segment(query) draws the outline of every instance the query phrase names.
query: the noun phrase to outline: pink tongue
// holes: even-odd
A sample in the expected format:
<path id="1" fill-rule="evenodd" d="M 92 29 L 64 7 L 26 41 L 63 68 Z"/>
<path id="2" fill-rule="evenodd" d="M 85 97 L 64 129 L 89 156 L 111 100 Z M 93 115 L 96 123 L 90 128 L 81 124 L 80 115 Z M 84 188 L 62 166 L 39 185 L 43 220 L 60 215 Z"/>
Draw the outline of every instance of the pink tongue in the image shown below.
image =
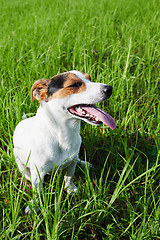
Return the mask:
<path id="1" fill-rule="evenodd" d="M 90 106 L 83 106 L 82 109 L 86 110 L 86 111 L 100 119 L 101 123 L 102 122 L 113 130 L 116 128 L 116 123 L 114 119 L 107 113 L 101 110 L 101 109 L 94 105 Z"/>

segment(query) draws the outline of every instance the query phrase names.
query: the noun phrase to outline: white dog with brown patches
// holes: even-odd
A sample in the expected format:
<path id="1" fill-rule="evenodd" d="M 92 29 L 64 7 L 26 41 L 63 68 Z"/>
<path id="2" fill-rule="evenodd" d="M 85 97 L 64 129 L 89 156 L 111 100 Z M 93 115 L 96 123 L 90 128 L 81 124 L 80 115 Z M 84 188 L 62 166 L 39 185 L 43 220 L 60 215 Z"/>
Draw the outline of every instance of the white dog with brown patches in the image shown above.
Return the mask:
<path id="1" fill-rule="evenodd" d="M 46 174 L 52 171 L 53 167 L 58 167 L 60 169 L 67 169 L 64 177 L 65 187 L 68 192 L 79 192 L 73 182 L 73 178 L 77 162 L 85 163 L 79 159 L 79 152 L 81 144 L 80 127 L 81 120 L 94 125 L 99 125 L 103 123 L 109 126 L 113 130 L 116 126 L 114 119 L 109 115 L 94 105 L 93 104 L 104 101 L 104 100 L 109 98 L 112 93 L 112 87 L 108 85 L 100 83 L 92 83 L 90 80 L 90 75 L 74 70 L 69 72 L 65 72 L 57 75 L 48 80 L 42 79 L 35 82 L 32 87 L 31 91 L 32 101 L 36 99 L 41 103 L 35 116 L 21 121 L 16 127 L 13 138 L 14 148 L 14 153 L 17 164 L 21 173 L 25 172 L 25 177 L 32 182 L 33 189 L 40 192 L 41 188 L 40 179 L 43 181 Z M 26 207 L 26 212 L 30 213 L 30 208 Z"/>

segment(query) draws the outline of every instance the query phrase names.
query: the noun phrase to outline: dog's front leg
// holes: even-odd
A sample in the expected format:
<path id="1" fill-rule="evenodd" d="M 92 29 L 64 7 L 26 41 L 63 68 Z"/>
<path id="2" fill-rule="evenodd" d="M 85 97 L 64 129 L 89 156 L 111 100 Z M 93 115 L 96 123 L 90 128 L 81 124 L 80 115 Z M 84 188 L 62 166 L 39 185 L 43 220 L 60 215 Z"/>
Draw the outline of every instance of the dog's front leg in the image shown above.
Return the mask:
<path id="1" fill-rule="evenodd" d="M 25 212 L 26 214 L 30 214 L 31 210 L 34 210 L 37 214 L 39 211 L 39 207 L 37 206 L 39 202 L 39 199 L 41 191 L 42 190 L 41 185 L 44 179 L 44 174 L 41 173 L 41 175 L 39 174 L 37 169 L 36 168 L 35 166 L 33 171 L 33 168 L 31 171 L 31 177 L 32 187 L 35 194 L 35 199 L 35 203 L 32 202 L 34 202 L 32 199 L 30 202 L 28 206 L 26 207 Z"/>
<path id="2" fill-rule="evenodd" d="M 77 163 L 77 160 L 73 160 L 73 162 L 67 167 L 66 172 L 64 177 L 65 185 L 65 189 L 67 189 L 67 192 L 70 193 L 78 193 L 78 189 L 74 183 L 73 184 L 73 179 Z"/>

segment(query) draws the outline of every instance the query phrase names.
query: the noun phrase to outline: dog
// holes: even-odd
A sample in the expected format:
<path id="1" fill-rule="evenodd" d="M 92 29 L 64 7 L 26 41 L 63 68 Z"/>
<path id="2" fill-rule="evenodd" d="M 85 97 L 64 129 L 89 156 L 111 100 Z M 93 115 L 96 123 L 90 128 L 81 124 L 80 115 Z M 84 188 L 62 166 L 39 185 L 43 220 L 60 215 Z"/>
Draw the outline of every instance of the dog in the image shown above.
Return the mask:
<path id="1" fill-rule="evenodd" d="M 94 105 L 107 99 L 112 95 L 112 87 L 102 83 L 97 83 L 91 82 L 90 75 L 76 70 L 71 71 L 58 74 L 48 80 L 42 79 L 36 81 L 31 88 L 31 100 L 37 99 L 39 101 L 40 105 L 35 116 L 22 120 L 17 126 L 14 132 L 13 138 L 14 150 L 14 155 L 20 171 L 24 175 L 26 179 L 31 181 L 33 189 L 37 192 L 41 193 L 41 181 L 43 182 L 45 175 L 50 172 L 55 166 L 59 169 L 65 169 L 64 182 L 68 193 L 78 193 L 78 189 L 73 182 L 73 178 L 77 163 L 79 162 L 85 165 L 85 161 L 81 161 L 79 158 L 79 154 L 81 143 L 80 128 L 81 120 L 93 125 L 97 125 L 104 124 L 109 126 L 113 130 L 116 128 L 116 122 L 112 117 Z M 26 207 L 26 213 L 30 213 L 30 207 Z"/>

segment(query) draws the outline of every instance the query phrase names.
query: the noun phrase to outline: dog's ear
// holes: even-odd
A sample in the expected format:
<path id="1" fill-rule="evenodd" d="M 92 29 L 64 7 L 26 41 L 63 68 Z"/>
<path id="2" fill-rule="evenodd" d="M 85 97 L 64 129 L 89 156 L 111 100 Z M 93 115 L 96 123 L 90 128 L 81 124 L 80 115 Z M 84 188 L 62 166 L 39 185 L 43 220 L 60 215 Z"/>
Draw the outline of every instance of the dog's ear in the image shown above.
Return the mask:
<path id="1" fill-rule="evenodd" d="M 33 85 L 31 89 L 31 101 L 34 101 L 32 100 L 37 99 L 39 102 L 43 100 L 46 101 L 47 101 L 48 95 L 47 97 L 48 89 L 48 83 L 49 83 L 48 81 L 44 79 L 39 79 L 41 80 L 37 80 Z"/>
<path id="2" fill-rule="evenodd" d="M 84 74 L 84 75 L 86 79 L 91 80 L 91 78 L 89 74 L 85 73 Z"/>
<path id="3" fill-rule="evenodd" d="M 81 72 L 84 76 L 86 79 L 91 80 L 91 78 L 89 74 Z"/>

